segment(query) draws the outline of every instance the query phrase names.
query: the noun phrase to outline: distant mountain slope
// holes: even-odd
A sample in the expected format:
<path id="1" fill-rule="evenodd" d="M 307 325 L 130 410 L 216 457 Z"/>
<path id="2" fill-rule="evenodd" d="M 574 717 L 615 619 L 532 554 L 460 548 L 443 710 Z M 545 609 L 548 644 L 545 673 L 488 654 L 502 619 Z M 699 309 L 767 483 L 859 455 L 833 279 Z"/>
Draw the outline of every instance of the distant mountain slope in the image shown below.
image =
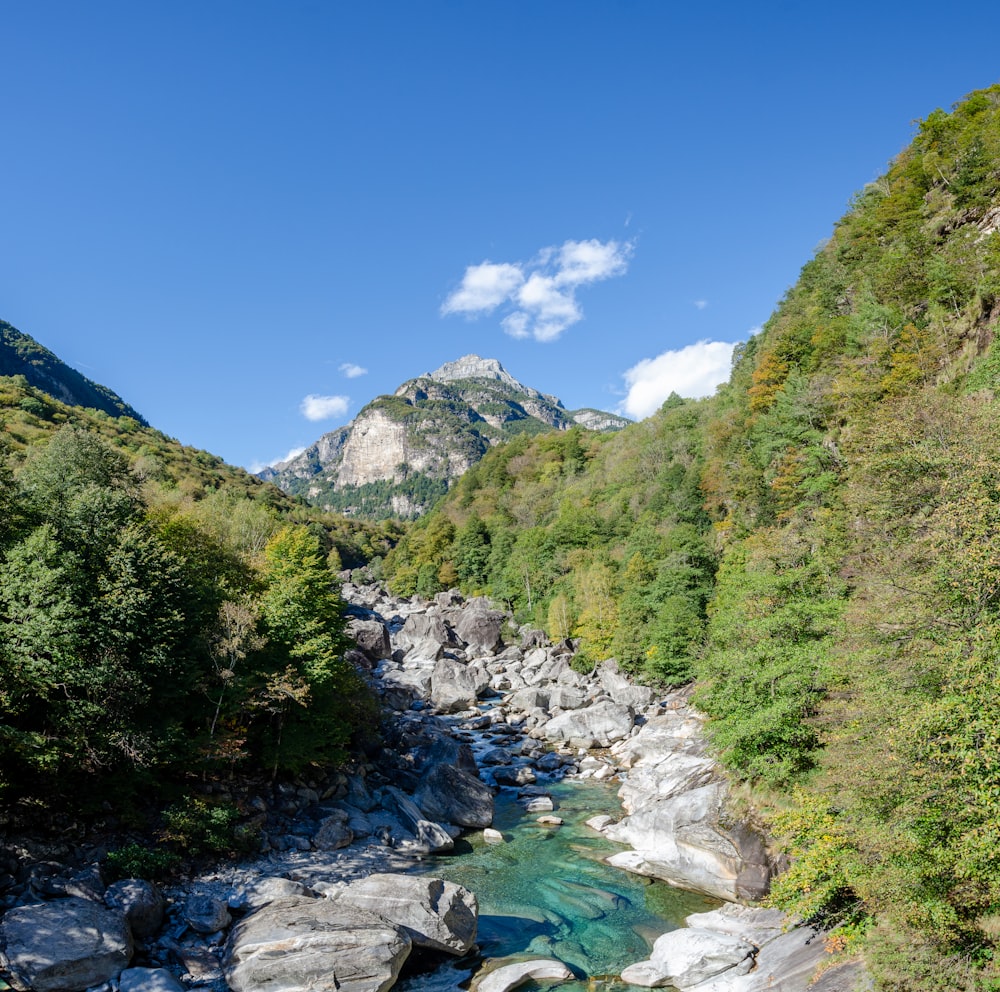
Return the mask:
<path id="1" fill-rule="evenodd" d="M 261 477 L 324 508 L 376 519 L 392 516 L 413 517 L 420 515 L 492 446 L 515 436 L 583 426 L 588 429 L 617 430 L 629 424 L 629 420 L 600 410 L 567 411 L 558 399 L 519 382 L 497 360 L 468 355 L 400 385 L 393 395 L 380 396 L 364 407 L 352 423 L 326 434 L 297 457 L 260 472 Z"/>
<path id="2" fill-rule="evenodd" d="M 106 387 L 94 382 L 69 366 L 31 337 L 21 332 L 5 321 L 0 321 L 0 375 L 8 376 L 23 375 L 31 385 L 65 404 L 101 410 L 113 417 L 128 416 L 145 426 L 148 422 L 118 395 Z"/>

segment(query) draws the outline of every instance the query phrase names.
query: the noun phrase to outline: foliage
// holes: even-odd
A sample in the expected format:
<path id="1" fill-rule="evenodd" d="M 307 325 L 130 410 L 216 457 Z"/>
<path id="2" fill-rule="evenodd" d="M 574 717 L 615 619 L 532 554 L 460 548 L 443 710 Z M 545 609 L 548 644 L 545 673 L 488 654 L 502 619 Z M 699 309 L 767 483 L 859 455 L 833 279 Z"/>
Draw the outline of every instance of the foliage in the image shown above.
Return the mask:
<path id="1" fill-rule="evenodd" d="M 254 840 L 253 836 L 238 828 L 240 813 L 235 807 L 225 804 L 212 805 L 199 798 L 189 798 L 183 802 L 172 805 L 163 812 L 164 825 L 161 835 L 163 841 L 190 855 L 217 854 L 249 850 Z"/>
<path id="2" fill-rule="evenodd" d="M 161 848 L 153 848 L 133 842 L 119 848 L 108 852 L 105 862 L 108 874 L 113 881 L 128 878 L 138 878 L 153 881 L 162 880 L 171 874 L 179 865 L 181 861 L 180 856 L 171 851 Z"/>

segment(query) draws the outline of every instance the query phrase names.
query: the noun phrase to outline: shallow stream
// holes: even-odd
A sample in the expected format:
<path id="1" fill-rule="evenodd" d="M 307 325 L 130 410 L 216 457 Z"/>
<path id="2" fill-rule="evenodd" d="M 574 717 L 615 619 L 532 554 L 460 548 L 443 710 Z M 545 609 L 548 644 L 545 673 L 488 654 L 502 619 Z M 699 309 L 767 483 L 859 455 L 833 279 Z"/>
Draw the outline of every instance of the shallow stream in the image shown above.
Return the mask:
<path id="1" fill-rule="evenodd" d="M 644 959 L 657 936 L 682 925 L 686 915 L 718 907 L 718 901 L 645 880 L 605 864 L 601 859 L 621 849 L 584 824 L 587 819 L 602 813 L 621 814 L 613 786 L 591 781 L 567 780 L 548 789 L 564 825 L 550 828 L 537 823 L 538 813 L 527 813 L 513 790 L 505 789 L 497 796 L 494 827 L 504 833 L 505 844 L 487 845 L 479 832 L 457 843 L 455 853 L 428 859 L 419 870 L 459 883 L 476 893 L 479 903 L 479 955 L 448 962 L 433 970 L 409 976 L 395 986 L 404 992 L 453 992 L 481 966 L 482 959 L 512 956 L 558 958 L 587 979 L 559 986 L 561 992 L 595 992 L 594 978 L 626 988 L 617 976 L 624 967 Z"/>

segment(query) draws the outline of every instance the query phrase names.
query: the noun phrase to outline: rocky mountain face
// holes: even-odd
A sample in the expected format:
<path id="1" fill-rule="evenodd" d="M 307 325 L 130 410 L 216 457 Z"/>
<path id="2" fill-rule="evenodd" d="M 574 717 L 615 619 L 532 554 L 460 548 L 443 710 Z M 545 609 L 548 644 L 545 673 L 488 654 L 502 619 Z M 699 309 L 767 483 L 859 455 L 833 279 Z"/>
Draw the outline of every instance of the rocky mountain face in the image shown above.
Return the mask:
<path id="1" fill-rule="evenodd" d="M 259 476 L 326 509 L 372 518 L 419 516 L 492 446 L 519 434 L 568 429 L 579 425 L 591 430 L 619 430 L 629 423 L 628 419 L 597 410 L 567 411 L 558 399 L 519 382 L 497 360 L 468 355 L 402 384 L 393 395 L 380 396 L 364 407 L 351 423 L 326 434 L 297 457 L 264 470 Z"/>
<path id="2" fill-rule="evenodd" d="M 0 321 L 0 375 L 9 376 L 22 375 L 31 386 L 68 405 L 100 410 L 114 417 L 128 416 L 145 426 L 145 419 L 112 390 L 89 379 L 63 362 L 59 358 L 28 335 L 21 332 L 5 321 Z"/>

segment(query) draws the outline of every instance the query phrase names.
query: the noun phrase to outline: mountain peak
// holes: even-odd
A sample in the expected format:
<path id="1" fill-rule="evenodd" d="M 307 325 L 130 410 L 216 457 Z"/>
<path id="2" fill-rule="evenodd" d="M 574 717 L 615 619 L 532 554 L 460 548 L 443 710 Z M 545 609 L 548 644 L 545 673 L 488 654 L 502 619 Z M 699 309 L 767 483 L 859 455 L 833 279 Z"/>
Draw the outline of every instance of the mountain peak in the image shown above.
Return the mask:
<path id="1" fill-rule="evenodd" d="M 522 384 L 507 372 L 499 360 L 492 358 L 483 358 L 475 354 L 469 354 L 451 362 L 447 362 L 431 373 L 427 373 L 425 377 L 438 381 L 444 382 L 476 378 L 496 380 L 523 390 Z"/>

